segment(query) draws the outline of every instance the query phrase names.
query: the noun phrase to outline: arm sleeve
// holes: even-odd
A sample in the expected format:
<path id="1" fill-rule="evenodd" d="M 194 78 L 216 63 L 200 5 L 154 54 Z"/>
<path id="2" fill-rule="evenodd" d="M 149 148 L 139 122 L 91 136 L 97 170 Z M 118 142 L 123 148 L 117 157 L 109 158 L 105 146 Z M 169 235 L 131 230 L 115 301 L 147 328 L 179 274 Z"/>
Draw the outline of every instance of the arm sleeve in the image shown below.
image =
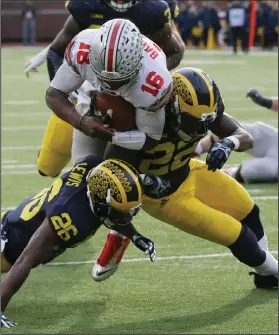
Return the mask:
<path id="1" fill-rule="evenodd" d="M 147 135 L 153 139 L 158 140 L 160 140 L 162 135 L 165 123 L 165 109 L 163 108 L 158 109 L 156 112 L 152 111 L 145 110 L 137 107 L 136 112 L 136 123 L 138 130 L 139 130 Z"/>
<path id="2" fill-rule="evenodd" d="M 53 80 L 51 81 L 50 86 L 59 90 L 65 93 L 65 94 L 69 94 L 74 91 L 78 89 L 82 85 L 84 81 L 81 75 L 74 71 L 67 63 L 68 62 L 64 62 L 60 68 L 58 70 Z"/>
<path id="3" fill-rule="evenodd" d="M 159 30 L 163 29 L 164 28 L 166 24 L 170 23 L 171 19 L 171 13 L 170 9 L 168 5 L 165 1 L 158 1 L 155 8 L 150 9 L 150 13 L 153 15 L 149 17 L 152 21 L 152 25 L 150 22 L 150 30 L 149 35 L 152 35 Z"/>

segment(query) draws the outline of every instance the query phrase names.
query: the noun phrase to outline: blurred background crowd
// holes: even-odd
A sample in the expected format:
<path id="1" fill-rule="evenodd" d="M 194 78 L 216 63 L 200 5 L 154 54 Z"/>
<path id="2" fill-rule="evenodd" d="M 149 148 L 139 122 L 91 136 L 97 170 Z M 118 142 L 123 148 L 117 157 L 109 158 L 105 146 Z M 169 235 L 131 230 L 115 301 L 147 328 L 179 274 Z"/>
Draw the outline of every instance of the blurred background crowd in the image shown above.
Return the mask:
<path id="1" fill-rule="evenodd" d="M 241 49 L 246 53 L 248 50 L 248 43 L 250 30 L 251 0 L 233 0 L 229 1 L 225 0 L 209 1 L 177 0 L 179 10 L 175 19 L 175 22 L 187 46 L 196 48 L 217 49 L 233 46 L 234 50 Z M 61 28 L 68 14 L 64 6 L 64 1 L 46 1 L 42 0 L 24 1 L 18 1 L 13 0 L 3 2 L 1 15 L 2 21 L 2 42 L 21 42 L 25 45 L 34 45 L 38 42 L 50 42 Z M 257 0 L 256 5 L 255 36 L 254 45 L 265 49 L 271 49 L 278 45 L 278 2 L 275 0 Z"/>
<path id="2" fill-rule="evenodd" d="M 180 0 L 178 3 L 180 10 L 179 14 L 176 18 L 176 23 L 187 46 L 193 46 L 201 48 L 215 49 L 233 45 L 234 41 L 235 28 L 234 24 L 237 23 L 237 27 L 239 31 L 238 36 L 245 51 L 248 49 L 248 42 L 250 26 L 251 1 L 242 0 L 228 1 L 225 7 L 220 1 L 203 1 L 200 7 L 197 5 L 197 1 L 185 0 Z M 278 1 L 256 1 L 256 10 L 255 45 L 264 48 L 271 48 L 278 45 Z M 241 22 L 234 22 L 232 14 L 237 7 L 237 15 Z"/>

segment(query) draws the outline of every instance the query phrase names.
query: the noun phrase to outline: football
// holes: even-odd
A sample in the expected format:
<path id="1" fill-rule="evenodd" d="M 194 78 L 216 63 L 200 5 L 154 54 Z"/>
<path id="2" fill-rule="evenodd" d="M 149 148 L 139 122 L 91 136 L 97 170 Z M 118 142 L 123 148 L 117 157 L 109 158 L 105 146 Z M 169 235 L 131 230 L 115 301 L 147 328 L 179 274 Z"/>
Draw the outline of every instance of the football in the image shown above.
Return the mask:
<path id="1" fill-rule="evenodd" d="M 135 107 L 130 103 L 123 98 L 119 96 L 112 96 L 107 94 L 103 92 L 97 94 L 95 102 L 95 110 L 101 113 L 103 117 L 106 117 L 106 120 L 110 127 L 118 131 L 126 131 L 136 129 L 135 114 Z"/>

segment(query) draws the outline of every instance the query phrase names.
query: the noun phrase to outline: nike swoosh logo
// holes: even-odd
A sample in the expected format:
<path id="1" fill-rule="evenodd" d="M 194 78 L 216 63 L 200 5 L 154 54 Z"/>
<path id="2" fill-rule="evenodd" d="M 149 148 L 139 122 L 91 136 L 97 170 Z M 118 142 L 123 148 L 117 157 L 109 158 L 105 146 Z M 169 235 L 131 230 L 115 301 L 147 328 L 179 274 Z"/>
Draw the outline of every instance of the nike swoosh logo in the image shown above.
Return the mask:
<path id="1" fill-rule="evenodd" d="M 100 271 L 102 272 L 97 271 L 96 274 L 98 276 L 100 276 L 104 274 L 113 270 L 114 269 L 108 269 L 110 270 Z"/>

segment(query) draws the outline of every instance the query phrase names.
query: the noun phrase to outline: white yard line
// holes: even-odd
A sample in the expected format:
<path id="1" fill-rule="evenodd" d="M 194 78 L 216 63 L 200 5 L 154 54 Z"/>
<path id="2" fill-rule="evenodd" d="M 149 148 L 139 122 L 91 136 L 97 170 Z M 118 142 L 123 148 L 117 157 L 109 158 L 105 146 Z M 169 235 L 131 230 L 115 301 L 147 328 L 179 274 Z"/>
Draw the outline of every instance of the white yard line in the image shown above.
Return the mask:
<path id="1" fill-rule="evenodd" d="M 18 162 L 18 160 L 3 160 L 2 159 L 1 164 L 14 164 Z"/>
<path id="2" fill-rule="evenodd" d="M 50 117 L 50 113 L 48 111 L 44 112 L 24 112 L 20 113 L 14 112 L 16 113 L 11 112 L 11 113 L 7 111 L 6 113 L 2 113 L 2 117 L 5 118 L 13 118 L 26 117 L 36 117 L 34 116 L 43 117 Z"/>
<path id="3" fill-rule="evenodd" d="M 277 195 L 273 195 L 271 196 L 257 196 L 251 197 L 255 200 L 278 200 L 278 196 Z"/>
<path id="4" fill-rule="evenodd" d="M 198 259 L 217 258 L 230 257 L 234 256 L 230 253 L 221 253 L 219 254 L 210 254 L 192 255 L 172 256 L 161 257 L 157 257 L 156 260 L 157 261 L 179 260 L 188 259 Z M 91 260 L 87 261 L 83 261 L 65 262 L 54 262 L 46 264 L 45 266 L 51 266 L 72 265 L 93 264 L 94 264 L 96 260 Z M 123 258 L 122 263 L 128 263 L 143 262 L 150 261 L 148 257 L 144 257 L 146 258 L 132 258 L 124 259 Z M 273 254 L 278 254 L 278 250 L 273 250 L 269 252 Z"/>
<path id="5" fill-rule="evenodd" d="M 13 170 L 21 169 L 25 169 L 36 168 L 36 164 L 15 164 L 17 165 L 11 164 L 7 164 L 7 163 L 1 166 L 1 168 L 5 170 L 6 169 L 12 170 L 15 169 Z"/>
<path id="6" fill-rule="evenodd" d="M 7 100 L 2 102 L 3 105 L 32 105 L 41 103 L 41 101 L 35 100 Z"/>
<path id="7" fill-rule="evenodd" d="M 278 198 L 278 196 L 276 195 L 267 195 L 263 196 L 253 196 L 251 197 L 255 200 L 277 200 Z M 15 206 L 11 206 L 7 207 L 2 207 L 1 210 L 13 210 L 17 207 Z"/>
<path id="8" fill-rule="evenodd" d="M 186 66 L 193 65 L 225 65 L 237 65 L 237 66 L 241 65 L 245 65 L 247 64 L 247 60 L 219 60 L 203 59 L 205 60 L 197 59 L 189 59 L 187 60 L 183 60 L 182 59 L 181 64 Z"/>
<path id="9" fill-rule="evenodd" d="M 40 146 L 2 146 L 1 148 L 1 152 L 4 151 L 33 151 L 33 150 L 35 151 L 40 149 Z"/>
<path id="10" fill-rule="evenodd" d="M 44 126 L 17 126 L 11 127 L 7 126 L 9 127 L 2 127 L 1 130 L 4 131 L 10 132 L 17 131 L 33 131 L 44 130 L 47 128 Z"/>

